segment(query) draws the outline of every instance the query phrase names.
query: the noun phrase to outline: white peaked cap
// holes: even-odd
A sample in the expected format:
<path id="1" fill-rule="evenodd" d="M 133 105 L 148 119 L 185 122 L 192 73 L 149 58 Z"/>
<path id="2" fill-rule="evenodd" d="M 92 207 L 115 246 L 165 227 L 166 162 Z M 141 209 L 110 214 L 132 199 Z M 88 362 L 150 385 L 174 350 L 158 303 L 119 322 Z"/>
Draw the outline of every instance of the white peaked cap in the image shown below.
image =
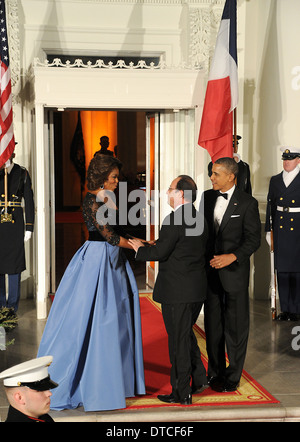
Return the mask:
<path id="1" fill-rule="evenodd" d="M 300 148 L 299 148 L 295 146 L 287 146 L 283 145 L 285 146 L 280 147 L 281 152 L 286 153 L 296 154 L 300 154 Z"/>
<path id="2" fill-rule="evenodd" d="M 35 390 L 40 391 L 44 391 L 58 386 L 59 385 L 51 380 L 48 372 L 48 368 L 51 364 L 53 360 L 53 356 L 43 356 L 45 357 L 36 358 L 14 366 L 0 373 L 0 377 L 3 381 L 4 386 L 8 387 L 27 386 Z"/>

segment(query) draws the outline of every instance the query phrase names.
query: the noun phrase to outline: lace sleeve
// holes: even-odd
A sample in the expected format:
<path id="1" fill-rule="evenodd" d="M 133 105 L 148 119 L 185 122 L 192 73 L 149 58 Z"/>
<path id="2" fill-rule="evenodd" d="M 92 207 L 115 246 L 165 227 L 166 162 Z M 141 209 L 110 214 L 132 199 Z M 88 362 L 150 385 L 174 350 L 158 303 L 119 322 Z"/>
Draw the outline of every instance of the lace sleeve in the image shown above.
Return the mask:
<path id="1" fill-rule="evenodd" d="M 83 215 L 87 226 L 91 225 L 96 228 L 108 243 L 114 246 L 119 244 L 120 240 L 120 237 L 113 228 L 112 225 L 116 225 L 116 211 L 108 210 L 106 206 L 96 201 L 96 196 L 95 198 L 92 194 L 90 198 L 86 198 L 83 204 Z"/>

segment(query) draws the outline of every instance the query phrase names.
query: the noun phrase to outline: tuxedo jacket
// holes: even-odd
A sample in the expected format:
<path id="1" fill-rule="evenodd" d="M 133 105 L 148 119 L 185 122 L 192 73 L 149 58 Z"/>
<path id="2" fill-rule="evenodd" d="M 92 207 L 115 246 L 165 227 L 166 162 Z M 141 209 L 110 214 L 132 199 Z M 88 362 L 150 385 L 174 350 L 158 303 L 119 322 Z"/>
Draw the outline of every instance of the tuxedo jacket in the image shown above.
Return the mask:
<path id="1" fill-rule="evenodd" d="M 193 204 L 185 204 L 166 217 L 163 222 L 156 245 L 148 247 L 140 247 L 135 258 L 140 261 L 159 261 L 159 269 L 153 293 L 153 299 L 158 302 L 171 304 L 178 303 L 185 303 L 202 302 L 206 299 L 207 281 L 205 267 L 205 253 L 208 229 L 203 214 L 201 215 L 195 208 Z M 196 221 L 191 226 L 191 218 Z"/>
<path id="2" fill-rule="evenodd" d="M 299 268 L 300 252 L 300 212 L 292 212 L 292 208 L 300 208 L 300 172 L 294 179 L 287 188 L 283 179 L 283 172 L 272 177 L 270 181 L 268 196 L 268 201 L 265 230 L 270 232 L 272 224 L 274 235 L 274 246 L 275 268 L 280 272 L 300 272 Z M 286 207 L 285 211 L 278 211 L 277 207 Z"/>
<path id="3" fill-rule="evenodd" d="M 209 190 L 204 192 L 204 211 L 206 220 L 209 227 L 209 236 L 207 252 L 207 266 L 209 277 L 209 282 L 213 284 L 215 277 L 215 271 L 218 271 L 221 283 L 225 291 L 239 290 L 247 288 L 249 283 L 250 256 L 259 248 L 261 239 L 261 225 L 257 200 L 247 193 L 240 190 L 236 187 L 225 212 L 220 226 L 217 233 L 214 224 L 214 209 L 218 195 L 215 190 Z M 210 267 L 209 262 L 215 255 L 234 253 L 238 259 L 230 265 L 219 270 L 214 270 Z"/>

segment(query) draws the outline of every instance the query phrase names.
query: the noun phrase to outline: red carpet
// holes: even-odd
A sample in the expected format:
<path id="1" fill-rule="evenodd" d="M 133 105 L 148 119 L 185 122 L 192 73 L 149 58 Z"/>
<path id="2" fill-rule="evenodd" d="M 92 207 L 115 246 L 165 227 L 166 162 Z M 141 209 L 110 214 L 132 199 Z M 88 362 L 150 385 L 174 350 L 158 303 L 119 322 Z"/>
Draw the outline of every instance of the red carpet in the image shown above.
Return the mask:
<path id="1" fill-rule="evenodd" d="M 146 389 L 146 396 L 127 399 L 127 409 L 137 409 L 135 408 L 182 406 L 179 404 L 165 404 L 157 399 L 157 394 L 168 394 L 171 392 L 170 379 L 170 367 L 168 351 L 167 337 L 160 309 L 160 305 L 154 302 L 151 294 L 140 294 L 140 298 L 142 321 L 143 344 L 145 377 Z M 271 395 L 248 374 L 244 370 L 238 391 L 231 393 L 218 393 L 208 388 L 201 393 L 193 396 L 193 404 L 184 407 L 202 406 L 239 405 L 275 404 L 280 402 Z M 207 357 L 205 345 L 205 332 L 195 325 L 194 329 L 202 355 L 204 365 L 207 367 Z"/>

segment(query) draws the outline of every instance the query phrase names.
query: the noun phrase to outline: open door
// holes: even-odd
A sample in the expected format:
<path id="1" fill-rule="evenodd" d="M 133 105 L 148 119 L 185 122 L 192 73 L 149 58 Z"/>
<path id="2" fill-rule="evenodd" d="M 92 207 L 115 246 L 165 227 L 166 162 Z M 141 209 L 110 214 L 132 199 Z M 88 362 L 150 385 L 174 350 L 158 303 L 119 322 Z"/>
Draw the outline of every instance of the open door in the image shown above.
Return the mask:
<path id="1" fill-rule="evenodd" d="M 146 115 L 146 199 L 147 203 L 146 208 L 146 237 L 147 241 L 157 239 L 159 231 L 160 208 L 159 199 L 159 180 L 160 164 L 159 160 L 160 146 L 160 113 Z M 146 262 L 146 285 L 151 288 L 153 288 L 158 271 L 158 262 Z"/>
<path id="2" fill-rule="evenodd" d="M 166 192 L 172 180 L 181 174 L 186 174 L 196 179 L 195 174 L 195 158 L 196 154 L 195 143 L 195 109 L 175 109 L 173 110 L 163 110 L 160 112 L 147 114 L 146 119 L 146 196 L 147 203 L 146 210 L 147 223 L 146 221 L 146 240 L 153 240 L 159 237 L 160 223 L 171 210 L 167 203 Z M 153 289 L 158 270 L 159 262 L 146 262 L 146 284 Z"/>

